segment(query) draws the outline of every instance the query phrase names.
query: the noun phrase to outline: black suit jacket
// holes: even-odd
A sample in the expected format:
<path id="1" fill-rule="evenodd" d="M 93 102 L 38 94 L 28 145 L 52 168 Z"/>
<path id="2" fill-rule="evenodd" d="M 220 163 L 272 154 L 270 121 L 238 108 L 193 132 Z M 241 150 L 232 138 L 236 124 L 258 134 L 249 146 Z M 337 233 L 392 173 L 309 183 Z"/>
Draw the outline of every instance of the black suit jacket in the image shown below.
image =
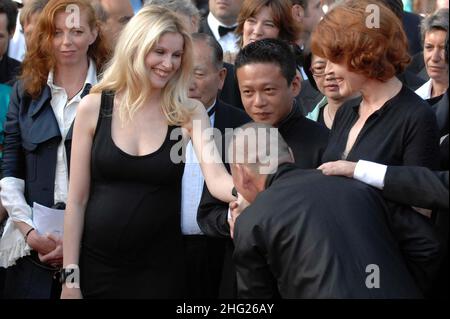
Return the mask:
<path id="1" fill-rule="evenodd" d="M 387 199 L 407 205 L 433 209 L 449 209 L 449 171 L 436 172 L 424 167 L 400 166 L 388 166 L 385 177 L 383 195 Z"/>
<path id="2" fill-rule="evenodd" d="M 234 234 L 235 251 L 234 256 L 237 271 L 239 297 L 248 298 L 271 298 L 277 295 L 276 286 L 281 298 L 420 298 L 421 294 L 407 268 L 386 220 L 387 211 L 384 201 L 377 191 L 359 182 L 341 177 L 325 176 L 316 170 L 301 170 L 290 164 L 281 165 L 276 173 L 268 178 L 265 191 L 261 192 L 256 199 L 236 220 Z M 379 267 L 381 279 L 380 288 L 370 289 L 365 285 L 371 272 L 370 264 Z"/>
<path id="3" fill-rule="evenodd" d="M 403 14 L 403 27 L 405 32 L 408 39 L 409 49 L 409 54 L 413 55 L 421 51 L 422 51 L 422 43 L 420 30 L 420 26 L 422 18 L 421 16 L 416 14 L 404 11 Z"/>
<path id="4" fill-rule="evenodd" d="M 235 76 L 235 72 L 234 65 L 228 63 L 224 63 L 224 66 L 227 70 L 227 74 L 225 80 L 224 85 L 219 95 L 220 100 L 241 109 L 244 109 L 242 102 L 240 93 L 237 81 Z M 200 23 L 199 32 L 202 33 L 208 34 L 215 39 L 214 35 L 211 30 L 206 18 L 204 18 Z"/>

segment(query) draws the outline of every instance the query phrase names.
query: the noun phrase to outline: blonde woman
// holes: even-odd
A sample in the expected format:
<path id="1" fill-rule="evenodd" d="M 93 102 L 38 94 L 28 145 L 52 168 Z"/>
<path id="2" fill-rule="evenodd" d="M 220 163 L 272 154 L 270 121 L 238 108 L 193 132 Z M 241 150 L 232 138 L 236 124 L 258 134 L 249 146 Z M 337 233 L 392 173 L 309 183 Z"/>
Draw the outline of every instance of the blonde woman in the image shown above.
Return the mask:
<path id="1" fill-rule="evenodd" d="M 180 225 L 180 195 L 183 164 L 178 157 L 178 146 L 191 137 L 209 189 L 219 199 L 229 202 L 233 200 L 231 179 L 218 156 L 201 154 L 201 148 L 210 140 L 202 135 L 203 129 L 210 126 L 205 108 L 196 101 L 187 98 L 188 87 L 192 64 L 192 49 L 191 40 L 183 24 L 175 14 L 160 6 L 147 6 L 131 19 L 119 38 L 113 58 L 102 80 L 81 103 L 74 130 L 71 176 L 64 232 L 64 263 L 63 278 L 67 277 L 62 294 L 62 298 L 183 298 L 184 269 Z M 81 279 L 78 287 L 78 274 Z"/>

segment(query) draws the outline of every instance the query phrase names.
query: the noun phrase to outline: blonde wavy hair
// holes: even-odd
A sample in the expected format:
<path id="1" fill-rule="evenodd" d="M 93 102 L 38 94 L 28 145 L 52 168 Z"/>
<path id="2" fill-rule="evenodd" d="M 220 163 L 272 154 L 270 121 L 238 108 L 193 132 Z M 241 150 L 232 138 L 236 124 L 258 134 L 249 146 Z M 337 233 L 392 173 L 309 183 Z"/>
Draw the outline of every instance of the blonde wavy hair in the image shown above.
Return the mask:
<path id="1" fill-rule="evenodd" d="M 178 16 L 162 6 L 149 5 L 143 8 L 129 21 L 119 37 L 114 54 L 106 69 L 101 81 L 91 89 L 91 93 L 99 93 L 103 91 L 111 91 L 122 94 L 118 105 L 120 120 L 124 123 L 128 122 L 143 105 L 152 92 L 151 84 L 148 77 L 148 71 L 145 64 L 145 58 L 165 33 L 179 33 L 184 39 L 183 55 L 180 67 L 162 90 L 162 109 L 169 125 L 181 125 L 189 121 L 193 108 L 198 105 L 187 96 L 189 83 L 193 66 L 192 40 Z"/>

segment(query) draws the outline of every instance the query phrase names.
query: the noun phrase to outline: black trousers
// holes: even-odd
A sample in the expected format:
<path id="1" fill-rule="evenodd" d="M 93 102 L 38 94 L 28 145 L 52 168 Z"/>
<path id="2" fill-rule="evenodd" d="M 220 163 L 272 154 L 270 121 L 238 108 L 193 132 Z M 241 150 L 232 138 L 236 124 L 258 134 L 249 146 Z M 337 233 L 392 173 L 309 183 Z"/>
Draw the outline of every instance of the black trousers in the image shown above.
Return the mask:
<path id="1" fill-rule="evenodd" d="M 183 237 L 185 260 L 186 262 L 187 298 L 192 299 L 217 299 L 218 297 L 224 259 L 225 240 L 217 238 L 212 238 L 202 235 L 185 235 Z"/>
<path id="2" fill-rule="evenodd" d="M 59 299 L 61 292 L 61 287 L 58 278 L 55 274 L 58 271 L 40 263 L 36 253 L 33 251 L 31 255 L 22 258 L 17 261 L 15 265 L 6 269 L 6 273 L 4 287 L 4 298 L 9 299 Z"/>

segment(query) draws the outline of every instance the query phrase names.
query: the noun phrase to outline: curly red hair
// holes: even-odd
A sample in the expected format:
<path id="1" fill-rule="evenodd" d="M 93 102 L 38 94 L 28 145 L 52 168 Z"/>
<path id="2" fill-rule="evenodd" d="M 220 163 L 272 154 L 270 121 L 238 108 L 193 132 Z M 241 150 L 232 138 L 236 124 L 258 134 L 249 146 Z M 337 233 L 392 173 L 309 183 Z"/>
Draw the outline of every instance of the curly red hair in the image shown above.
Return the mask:
<path id="1" fill-rule="evenodd" d="M 91 29 L 97 28 L 98 32 L 98 36 L 94 43 L 90 46 L 87 53 L 88 57 L 92 58 L 96 64 L 98 73 L 101 70 L 108 56 L 108 51 L 99 27 L 94 10 L 88 0 L 50 0 L 40 15 L 36 26 L 30 38 L 30 46 L 27 50 L 22 66 L 22 73 L 21 78 L 24 82 L 25 91 L 34 98 L 38 97 L 41 93 L 47 82 L 49 72 L 55 67 L 56 63 L 53 52 L 52 43 L 55 30 L 55 18 L 57 13 L 65 11 L 68 5 L 75 5 L 79 7 L 81 11 L 88 15 L 88 22 Z"/>
<path id="2" fill-rule="evenodd" d="M 327 59 L 334 63 L 345 64 L 350 71 L 363 75 L 371 79 L 386 81 L 396 75 L 402 73 L 411 60 L 409 55 L 407 38 L 403 30 L 402 23 L 396 15 L 381 2 L 374 0 L 348 0 L 332 9 L 320 22 L 312 35 L 311 49 L 314 54 Z M 372 14 L 370 5 L 376 5 L 379 9 L 379 27 L 369 27 L 366 22 L 371 21 L 370 13 Z"/>

